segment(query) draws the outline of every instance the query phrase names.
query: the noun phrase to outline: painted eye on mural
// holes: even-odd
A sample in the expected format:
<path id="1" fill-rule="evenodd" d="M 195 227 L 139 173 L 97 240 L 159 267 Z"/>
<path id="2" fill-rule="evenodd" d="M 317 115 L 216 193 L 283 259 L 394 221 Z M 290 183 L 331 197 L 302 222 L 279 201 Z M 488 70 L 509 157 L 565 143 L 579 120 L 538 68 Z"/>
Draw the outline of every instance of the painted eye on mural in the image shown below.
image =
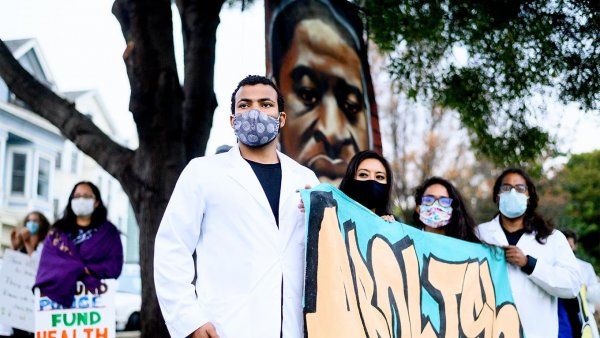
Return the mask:
<path id="1" fill-rule="evenodd" d="M 313 106 L 317 103 L 318 97 L 318 93 L 314 88 L 306 87 L 300 87 L 297 91 L 298 95 L 305 105 L 309 106 Z"/>
<path id="2" fill-rule="evenodd" d="M 356 97 L 354 94 L 350 94 L 344 102 L 342 106 L 343 110 L 348 114 L 352 114 L 353 115 L 358 113 L 361 109 L 360 103 L 356 101 Z"/>

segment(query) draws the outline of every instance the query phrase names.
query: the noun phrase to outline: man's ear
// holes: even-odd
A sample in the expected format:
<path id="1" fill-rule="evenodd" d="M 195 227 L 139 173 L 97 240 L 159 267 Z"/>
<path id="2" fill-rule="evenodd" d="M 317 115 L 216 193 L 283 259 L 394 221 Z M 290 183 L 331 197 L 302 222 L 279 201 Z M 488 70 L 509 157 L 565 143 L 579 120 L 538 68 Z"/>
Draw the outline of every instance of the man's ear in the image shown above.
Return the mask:
<path id="1" fill-rule="evenodd" d="M 286 114 L 285 112 L 281 112 L 279 117 L 280 125 L 280 130 L 284 125 L 285 127 L 286 119 Z"/>
<path id="2" fill-rule="evenodd" d="M 230 114 L 230 125 L 233 129 L 234 123 L 234 114 Z"/>

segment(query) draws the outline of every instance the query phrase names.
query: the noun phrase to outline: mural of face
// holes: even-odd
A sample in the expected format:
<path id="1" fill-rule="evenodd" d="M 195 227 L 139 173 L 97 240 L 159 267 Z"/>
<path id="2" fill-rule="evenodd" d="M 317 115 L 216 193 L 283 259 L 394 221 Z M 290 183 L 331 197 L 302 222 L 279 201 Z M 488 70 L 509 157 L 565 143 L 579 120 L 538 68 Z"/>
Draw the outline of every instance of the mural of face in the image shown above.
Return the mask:
<path id="1" fill-rule="evenodd" d="M 345 173 L 348 163 L 355 153 L 369 148 L 369 131 L 367 106 L 360 58 L 356 51 L 331 24 L 318 18 L 301 19 L 295 27 L 290 47 L 283 56 L 278 76 L 280 89 L 284 95 L 288 117 L 288 124 L 281 132 L 282 150 L 300 163 L 314 170 L 322 181 L 338 181 Z"/>

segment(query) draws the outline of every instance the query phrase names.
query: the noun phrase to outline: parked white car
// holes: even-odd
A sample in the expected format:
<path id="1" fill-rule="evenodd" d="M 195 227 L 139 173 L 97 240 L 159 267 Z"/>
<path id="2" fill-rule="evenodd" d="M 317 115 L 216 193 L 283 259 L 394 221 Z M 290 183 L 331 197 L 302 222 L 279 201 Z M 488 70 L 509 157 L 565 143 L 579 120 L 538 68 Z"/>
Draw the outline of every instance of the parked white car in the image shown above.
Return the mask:
<path id="1" fill-rule="evenodd" d="M 115 302 L 116 302 L 116 331 L 135 331 L 140 330 L 141 288 L 140 268 L 138 264 L 124 264 L 121 275 L 117 280 L 118 284 Z"/>

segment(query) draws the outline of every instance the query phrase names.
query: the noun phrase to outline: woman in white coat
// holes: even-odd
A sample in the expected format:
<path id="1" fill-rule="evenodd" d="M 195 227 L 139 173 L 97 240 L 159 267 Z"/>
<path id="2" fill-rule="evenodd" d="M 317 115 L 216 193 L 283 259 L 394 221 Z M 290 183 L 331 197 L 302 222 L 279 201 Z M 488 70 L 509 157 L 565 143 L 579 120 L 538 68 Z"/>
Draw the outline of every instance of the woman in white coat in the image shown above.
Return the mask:
<path id="1" fill-rule="evenodd" d="M 536 213 L 538 197 L 534 183 L 524 171 L 519 169 L 507 169 L 496 180 L 493 190 L 493 200 L 499 207 L 500 213 L 492 221 L 478 225 L 477 233 L 482 242 L 500 246 L 504 248 L 509 271 L 509 279 L 514 299 L 522 324 L 525 336 L 529 338 L 541 338 L 558 337 L 557 298 L 572 298 L 577 296 L 581 285 L 577 262 L 564 235 Z"/>

